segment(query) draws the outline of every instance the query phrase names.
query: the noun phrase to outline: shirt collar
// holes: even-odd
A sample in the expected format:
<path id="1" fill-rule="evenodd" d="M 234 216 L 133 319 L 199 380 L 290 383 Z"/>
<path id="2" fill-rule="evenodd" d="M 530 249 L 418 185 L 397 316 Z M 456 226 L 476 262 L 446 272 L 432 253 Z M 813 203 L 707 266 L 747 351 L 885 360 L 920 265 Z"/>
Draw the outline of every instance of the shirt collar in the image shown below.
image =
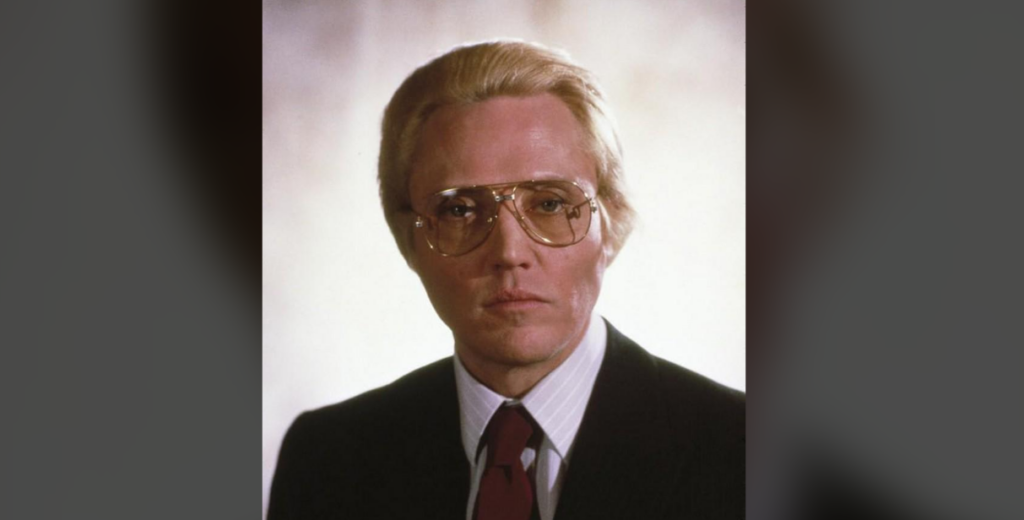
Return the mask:
<path id="1" fill-rule="evenodd" d="M 455 368 L 463 445 L 470 464 L 475 464 L 481 437 L 494 412 L 505 403 L 521 403 L 542 429 L 561 458 L 566 460 L 579 427 L 606 349 L 607 331 L 603 319 L 595 312 L 591 317 L 587 331 L 576 350 L 562 363 L 540 381 L 520 400 L 506 398 L 496 393 L 475 379 L 466 369 L 456 354 L 455 359 Z"/>

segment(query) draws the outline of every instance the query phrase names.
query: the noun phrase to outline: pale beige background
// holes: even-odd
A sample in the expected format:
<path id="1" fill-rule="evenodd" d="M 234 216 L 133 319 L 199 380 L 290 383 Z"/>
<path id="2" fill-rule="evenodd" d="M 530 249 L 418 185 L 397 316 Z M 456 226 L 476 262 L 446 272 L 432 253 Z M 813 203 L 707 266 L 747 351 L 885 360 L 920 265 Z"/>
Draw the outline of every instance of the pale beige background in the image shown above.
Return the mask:
<path id="1" fill-rule="evenodd" d="M 648 350 L 733 387 L 745 389 L 745 224 L 745 7 L 739 1 L 564 1 L 526 2 L 444 1 L 264 2 L 263 209 L 264 226 L 263 469 L 264 509 L 280 443 L 289 424 L 300 411 L 332 403 L 384 384 L 424 364 L 451 354 L 451 335 L 435 315 L 417 279 L 399 256 L 379 208 L 375 178 L 381 112 L 394 90 L 414 68 L 459 43 L 509 36 L 563 48 L 601 79 L 620 124 L 629 187 L 641 222 L 616 262 L 608 269 L 598 309 L 606 318 Z"/>

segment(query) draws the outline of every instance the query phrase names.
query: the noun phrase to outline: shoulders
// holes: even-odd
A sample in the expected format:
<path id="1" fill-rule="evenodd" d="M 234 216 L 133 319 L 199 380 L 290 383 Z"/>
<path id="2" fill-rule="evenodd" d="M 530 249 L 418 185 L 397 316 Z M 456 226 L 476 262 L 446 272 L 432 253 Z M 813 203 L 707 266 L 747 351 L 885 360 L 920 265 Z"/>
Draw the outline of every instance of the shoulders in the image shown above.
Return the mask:
<path id="1" fill-rule="evenodd" d="M 745 394 L 739 391 L 720 384 L 702 375 L 652 355 L 670 422 L 677 431 L 685 429 L 696 444 L 709 448 L 713 447 L 741 454 L 745 445 Z"/>
<path id="2" fill-rule="evenodd" d="M 402 423 L 417 420 L 437 413 L 439 408 L 447 405 L 441 400 L 449 393 L 454 395 L 454 366 L 452 358 L 448 357 L 435 362 L 414 371 L 389 384 L 366 392 L 346 400 L 302 413 L 294 422 L 287 436 L 306 435 L 337 440 L 346 438 L 379 435 L 381 431 L 403 427 Z"/>
<path id="3" fill-rule="evenodd" d="M 569 500 L 564 507 L 580 517 L 624 517 L 651 518 L 743 518 L 745 490 L 745 398 L 742 392 L 731 389 L 693 371 L 653 355 L 608 324 L 608 341 L 604 359 L 575 445 L 569 474 L 561 500 Z"/>
<path id="4" fill-rule="evenodd" d="M 400 476 L 395 470 L 419 453 L 417 441 L 442 439 L 441 447 L 458 440 L 457 430 L 451 440 L 442 432 L 457 418 L 453 362 L 447 358 L 417 370 L 387 385 L 338 403 L 302 413 L 291 425 L 283 441 L 271 487 L 268 519 L 334 517 L 340 510 L 356 518 L 378 516 L 390 506 L 385 493 Z M 445 456 L 454 450 L 446 449 Z"/>
<path id="5" fill-rule="evenodd" d="M 695 416 L 711 421 L 742 424 L 745 417 L 745 393 L 726 386 L 698 373 L 648 353 L 654 366 L 657 378 L 669 407 L 676 409 L 684 409 Z"/>
<path id="6" fill-rule="evenodd" d="M 660 404 L 674 428 L 685 429 L 690 435 L 723 441 L 729 439 L 742 443 L 745 436 L 745 394 L 672 362 L 651 354 L 617 330 L 609 322 L 608 349 L 606 359 L 610 370 L 617 370 L 628 374 L 630 380 L 641 387 L 649 399 Z"/>

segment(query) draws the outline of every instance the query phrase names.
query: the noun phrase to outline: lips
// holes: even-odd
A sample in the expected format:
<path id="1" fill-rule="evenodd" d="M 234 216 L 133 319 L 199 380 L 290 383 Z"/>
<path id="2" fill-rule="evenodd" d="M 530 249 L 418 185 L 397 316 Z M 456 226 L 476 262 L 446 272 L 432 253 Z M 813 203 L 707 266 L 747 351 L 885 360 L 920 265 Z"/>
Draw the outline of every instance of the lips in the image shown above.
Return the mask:
<path id="1" fill-rule="evenodd" d="M 500 308 L 527 307 L 539 304 L 547 303 L 547 300 L 538 295 L 531 292 L 519 289 L 505 289 L 496 293 L 484 301 L 484 308 Z"/>

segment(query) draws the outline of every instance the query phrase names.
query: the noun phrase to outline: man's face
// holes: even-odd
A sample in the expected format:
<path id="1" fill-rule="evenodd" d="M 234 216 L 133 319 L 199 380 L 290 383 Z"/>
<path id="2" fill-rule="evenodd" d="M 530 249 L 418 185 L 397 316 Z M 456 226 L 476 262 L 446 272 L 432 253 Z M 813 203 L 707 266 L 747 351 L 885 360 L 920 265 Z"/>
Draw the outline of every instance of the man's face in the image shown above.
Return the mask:
<path id="1" fill-rule="evenodd" d="M 497 223 L 484 243 L 467 254 L 447 258 L 430 249 L 420 229 L 415 232 L 412 262 L 438 315 L 452 330 L 460 357 L 469 367 L 510 368 L 562 361 L 582 338 L 598 296 L 606 262 L 602 246 L 600 215 L 594 214 L 587 237 L 575 245 L 559 248 L 545 246 L 532 240 L 514 219 L 510 201 L 501 206 Z M 439 109 L 425 122 L 412 162 L 410 193 L 414 209 L 423 215 L 425 202 L 436 192 L 453 187 L 505 183 L 541 179 L 574 180 L 591 198 L 596 196 L 595 166 L 585 150 L 582 129 L 566 105 L 554 95 L 545 94 L 524 98 L 500 97 L 464 106 L 450 106 Z"/>

